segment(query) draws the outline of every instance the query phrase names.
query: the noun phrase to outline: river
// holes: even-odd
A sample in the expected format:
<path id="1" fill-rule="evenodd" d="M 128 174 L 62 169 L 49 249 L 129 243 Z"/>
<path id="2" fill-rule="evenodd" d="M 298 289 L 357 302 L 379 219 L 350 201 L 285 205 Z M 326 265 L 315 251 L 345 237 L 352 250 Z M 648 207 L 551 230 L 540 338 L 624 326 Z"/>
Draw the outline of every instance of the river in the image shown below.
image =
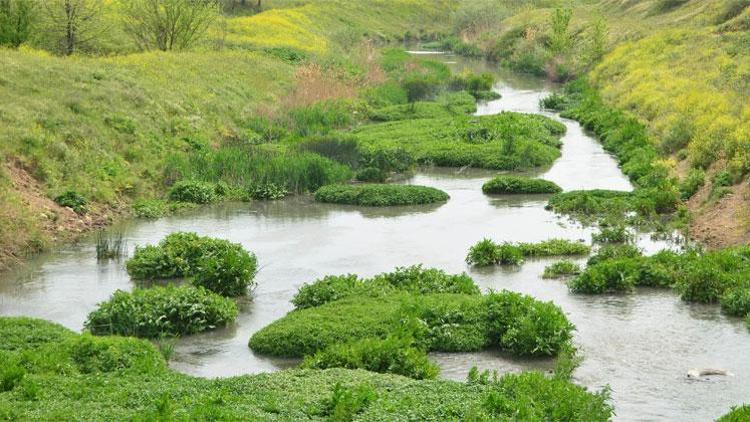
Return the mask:
<path id="1" fill-rule="evenodd" d="M 539 241 L 554 237 L 590 241 L 593 230 L 544 210 L 548 196 L 483 196 L 481 187 L 496 171 L 437 169 L 420 169 L 414 176 L 402 182 L 436 187 L 450 193 L 451 201 L 441 205 L 378 209 L 315 203 L 309 196 L 293 197 L 281 201 L 221 204 L 153 221 L 124 221 L 110 229 L 123 234 L 131 256 L 135 246 L 155 243 L 173 231 L 192 231 L 241 243 L 259 256 L 258 286 L 250 297 L 241 301 L 241 312 L 236 323 L 226 328 L 180 339 L 170 366 L 177 370 L 202 377 L 222 377 L 273 371 L 296 365 L 296 361 L 255 356 L 247 346 L 250 335 L 293 309 L 289 301 L 300 285 L 328 274 L 354 273 L 367 276 L 418 263 L 452 272 L 468 272 L 483 289 L 509 289 L 558 303 L 578 329 L 574 339 L 585 360 L 574 376 L 576 382 L 596 389 L 610 385 L 619 420 L 710 421 L 750 398 L 750 334 L 739 319 L 726 318 L 717 306 L 685 304 L 671 291 L 640 289 L 636 294 L 592 296 L 570 294 L 563 281 L 540 279 L 544 266 L 555 259 L 533 260 L 518 268 L 470 269 L 463 261 L 469 247 L 486 236 L 498 241 Z M 26 315 L 52 320 L 79 332 L 88 313 L 118 289 L 129 290 L 134 287 L 121 261 L 96 261 L 94 236 L 77 243 L 39 256 L 0 276 L 0 315 Z M 534 174 L 560 184 L 565 190 L 599 188 L 625 190 L 633 189 L 613 158 L 575 122 L 562 119 L 568 130 L 563 140 L 562 157 L 550 168 Z M 540 111 L 539 102 L 552 87 L 538 80 L 497 71 L 500 80 L 495 88 L 503 98 L 479 105 L 478 115 L 508 111 L 549 114 Z M 471 366 L 502 371 L 553 368 L 552 359 L 517 359 L 495 352 L 432 355 L 447 379 L 464 380 Z M 685 377 L 689 368 L 724 367 L 734 375 L 706 381 L 691 381 Z M 435 55 L 457 69 L 487 66 L 446 55 Z M 670 245 L 640 234 L 638 244 L 650 253 Z"/>

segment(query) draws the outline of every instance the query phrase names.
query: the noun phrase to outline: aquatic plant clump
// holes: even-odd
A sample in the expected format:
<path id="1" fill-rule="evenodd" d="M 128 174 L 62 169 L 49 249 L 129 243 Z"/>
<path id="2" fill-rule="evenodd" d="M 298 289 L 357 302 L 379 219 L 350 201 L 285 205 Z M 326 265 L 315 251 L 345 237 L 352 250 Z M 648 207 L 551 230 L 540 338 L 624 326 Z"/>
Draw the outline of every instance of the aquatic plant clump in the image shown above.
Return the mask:
<path id="1" fill-rule="evenodd" d="M 199 181 L 189 180 L 176 182 L 170 189 L 169 194 L 169 199 L 176 202 L 184 202 L 200 204 L 207 204 L 217 200 L 216 189 L 214 184 Z"/>
<path id="2" fill-rule="evenodd" d="M 552 194 L 561 192 L 562 190 L 558 185 L 553 182 L 547 180 L 516 176 L 498 176 L 485 183 L 482 187 L 484 194 L 543 194 L 548 193 Z"/>
<path id="3" fill-rule="evenodd" d="M 465 260 L 467 264 L 477 266 L 504 265 L 518 265 L 522 263 L 525 257 L 545 257 L 554 256 L 585 255 L 590 253 L 591 248 L 587 245 L 579 242 L 562 239 L 552 239 L 536 243 L 518 243 L 514 244 L 508 242 L 496 243 L 489 239 L 485 239 L 472 246 L 469 251 Z"/>
<path id="4" fill-rule="evenodd" d="M 547 266 L 546 266 L 543 273 L 542 278 L 549 279 L 553 279 L 565 277 L 573 276 L 577 275 L 581 273 L 581 267 L 577 264 L 571 261 L 559 261 Z"/>
<path id="5" fill-rule="evenodd" d="M 413 346 L 413 341 L 407 338 L 389 337 L 384 339 L 372 338 L 367 338 L 343 344 L 335 344 L 312 355 L 305 358 L 300 368 L 324 369 L 333 368 L 362 369 L 379 373 L 388 373 L 401 375 L 416 379 L 435 379 L 439 372 L 439 367 L 430 361 L 425 351 L 419 349 Z"/>
<path id="6" fill-rule="evenodd" d="M 456 293 L 472 295 L 479 295 L 480 291 L 471 278 L 465 274 L 448 274 L 441 270 L 432 268 L 426 269 L 419 265 L 408 267 L 401 267 L 392 272 L 379 274 L 369 279 L 361 279 L 354 274 L 334 276 L 330 275 L 300 287 L 292 302 L 297 309 L 319 306 L 323 304 L 348 297 L 357 296 L 379 297 L 399 291 L 421 294 L 446 293 Z"/>
<path id="7" fill-rule="evenodd" d="M 315 194 L 315 200 L 319 202 L 377 207 L 382 206 L 397 206 L 426 204 L 444 202 L 450 198 L 448 194 L 438 189 L 430 187 L 411 185 L 365 184 L 359 185 L 330 185 L 321 187 Z"/>
<path id="8" fill-rule="evenodd" d="M 71 420 L 116 420 L 174 418 L 184 417 L 191 420 L 220 419 L 229 420 L 282 418 L 286 420 L 317 419 L 343 414 L 371 420 L 389 420 L 395 415 L 409 415 L 418 420 L 463 420 L 480 414 L 486 419 L 511 418 L 517 414 L 532 415 L 535 419 L 576 420 L 583 414 L 591 420 L 608 420 L 613 414 L 607 391 L 591 392 L 564 379 L 548 377 L 540 373 L 509 374 L 492 379 L 478 379 L 470 384 L 445 380 L 419 380 L 361 370 L 333 369 L 299 369 L 213 380 L 188 376 L 169 369 L 153 344 L 144 340 L 89 336 L 75 333 L 59 325 L 40 320 L 0 317 L 0 355 L 7 364 L 0 371 L 6 373 L 12 365 L 19 375 L 7 377 L 9 394 L 1 393 L 0 414 L 14 419 Z M 389 353 L 374 362 L 410 363 L 398 368 L 411 368 L 414 374 L 430 374 L 410 362 L 427 363 L 423 361 L 396 358 Z M 132 400 L 141 396 L 148 400 Z"/>
<path id="9" fill-rule="evenodd" d="M 721 296 L 721 306 L 723 311 L 728 314 L 734 316 L 742 317 L 750 315 L 750 288 L 749 284 L 744 286 L 736 287 L 728 290 Z"/>
<path id="10" fill-rule="evenodd" d="M 182 286 L 159 286 L 146 289 L 137 288 L 132 292 L 116 291 L 109 300 L 99 304 L 98 308 L 89 314 L 84 326 L 94 335 L 118 335 L 148 338 L 158 338 L 164 336 L 177 336 L 193 334 L 225 325 L 235 320 L 238 313 L 237 305 L 231 300 L 200 287 Z"/>
<path id="11" fill-rule="evenodd" d="M 570 340 L 573 327 L 559 308 L 552 304 L 540 302 L 529 297 L 509 292 L 502 292 L 486 295 L 438 294 L 419 295 L 404 293 L 397 293 L 375 298 L 364 295 L 346 297 L 320 306 L 295 310 L 251 336 L 249 345 L 255 352 L 275 356 L 302 357 L 311 355 L 332 345 L 356 341 L 367 338 L 384 338 L 396 334 L 408 334 L 418 347 L 431 351 L 466 352 L 495 347 L 520 355 L 554 355 Z"/>
<path id="12" fill-rule="evenodd" d="M 353 131 L 364 154 L 373 154 L 379 151 L 402 149 L 419 164 L 452 167 L 470 167 L 500 170 L 521 170 L 547 166 L 553 163 L 560 155 L 560 138 L 565 132 L 565 125 L 542 116 L 505 112 L 497 115 L 476 117 L 470 116 L 459 116 L 450 118 L 407 120 L 362 126 Z"/>

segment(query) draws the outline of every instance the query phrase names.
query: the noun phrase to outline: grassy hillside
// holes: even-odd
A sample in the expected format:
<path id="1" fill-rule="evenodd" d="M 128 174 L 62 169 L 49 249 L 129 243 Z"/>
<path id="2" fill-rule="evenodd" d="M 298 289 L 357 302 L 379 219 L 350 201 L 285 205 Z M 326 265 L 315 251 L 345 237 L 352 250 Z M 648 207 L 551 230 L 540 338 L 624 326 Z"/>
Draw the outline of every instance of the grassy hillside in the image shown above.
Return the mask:
<path id="1" fill-rule="evenodd" d="M 383 76 L 376 66 L 377 51 L 361 43 L 363 39 L 392 40 L 439 30 L 448 15 L 448 3 L 423 0 L 374 1 L 268 1 L 263 2 L 266 12 L 246 16 L 248 9 L 236 10 L 237 16 L 225 15 L 215 21 L 205 38 L 190 50 L 170 52 L 139 52 L 118 25 L 118 1 L 106 2 L 102 15 L 109 30 L 77 54 L 66 58 L 41 49 L 51 47 L 42 35 L 34 36 L 18 49 L 0 48 L 0 183 L 0 263 L 42 248 L 55 239 L 105 222 L 134 199 L 161 195 L 170 181 L 164 170 L 166 161 L 189 157 L 201 151 L 227 145 L 257 143 L 266 128 L 263 121 L 322 100 L 354 97 L 360 88 L 383 82 Z M 71 190 L 87 200 L 88 213 L 80 215 L 57 205 L 52 199 Z"/>

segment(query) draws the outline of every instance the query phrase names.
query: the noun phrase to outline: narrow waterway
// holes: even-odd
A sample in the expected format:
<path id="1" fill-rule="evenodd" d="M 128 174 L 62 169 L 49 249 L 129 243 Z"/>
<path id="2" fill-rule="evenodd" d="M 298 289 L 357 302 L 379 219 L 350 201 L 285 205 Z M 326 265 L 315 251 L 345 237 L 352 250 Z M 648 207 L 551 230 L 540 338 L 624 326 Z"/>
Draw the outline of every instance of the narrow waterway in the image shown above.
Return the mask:
<path id="1" fill-rule="evenodd" d="M 448 192 L 452 199 L 444 205 L 375 209 L 314 203 L 308 196 L 277 201 L 218 205 L 155 221 L 129 221 L 111 229 L 124 234 L 131 255 L 135 245 L 154 244 L 173 231 L 190 231 L 238 242 L 257 254 L 261 267 L 253 295 L 242 302 L 239 319 L 231 327 L 179 340 L 171 366 L 180 371 L 204 377 L 219 377 L 273 371 L 292 366 L 297 362 L 257 356 L 246 345 L 251 334 L 286 314 L 292 308 L 289 301 L 300 285 L 328 274 L 352 273 L 367 276 L 418 263 L 452 272 L 468 272 L 482 288 L 515 290 L 558 303 L 577 327 L 575 340 L 585 359 L 575 374 L 576 382 L 594 388 L 611 387 L 619 420 L 711 420 L 750 398 L 750 334 L 740 321 L 723 316 L 718 307 L 684 304 L 671 291 L 641 290 L 632 295 L 590 296 L 571 295 L 562 281 L 540 279 L 544 266 L 554 260 L 533 260 L 518 268 L 469 269 L 463 261 L 469 246 L 487 236 L 499 241 L 539 241 L 554 237 L 590 240 L 592 230 L 544 210 L 548 196 L 483 196 L 480 186 L 496 172 L 452 169 L 423 169 L 404 183 L 433 186 Z M 96 262 L 95 242 L 93 238 L 36 258 L 10 272 L 0 275 L 0 314 L 37 317 L 57 322 L 79 331 L 88 313 L 118 289 L 129 290 L 135 287 L 125 271 L 123 262 Z M 538 174 L 568 190 L 600 188 L 626 190 L 632 189 L 612 158 L 573 121 L 562 120 L 568 128 L 560 159 L 549 169 Z M 552 368 L 552 360 L 515 359 L 495 352 L 431 355 L 441 365 L 443 378 L 464 380 L 471 366 L 502 371 Z M 508 111 L 539 113 L 539 101 L 551 88 L 538 80 L 500 73 L 501 80 L 496 88 L 503 98 L 479 106 L 478 115 Z M 685 375 L 690 368 L 724 367 L 734 375 L 709 381 L 689 381 Z M 638 243 L 649 253 L 668 246 L 642 235 Z M 483 65 L 440 55 L 458 69 Z"/>

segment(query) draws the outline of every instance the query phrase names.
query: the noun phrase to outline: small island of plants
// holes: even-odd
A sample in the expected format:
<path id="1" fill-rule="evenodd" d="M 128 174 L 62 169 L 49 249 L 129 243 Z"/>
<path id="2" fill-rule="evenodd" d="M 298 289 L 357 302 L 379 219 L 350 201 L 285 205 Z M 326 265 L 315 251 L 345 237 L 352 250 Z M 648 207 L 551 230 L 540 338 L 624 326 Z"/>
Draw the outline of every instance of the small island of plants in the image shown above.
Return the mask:
<path id="1" fill-rule="evenodd" d="M 475 266 L 508 265 L 521 265 L 526 257 L 540 257 L 586 255 L 590 253 L 591 248 L 584 243 L 562 239 L 553 239 L 536 243 L 512 243 L 508 242 L 496 243 L 489 239 L 484 239 L 471 247 L 465 260 L 467 264 Z"/>
<path id="2" fill-rule="evenodd" d="M 329 185 L 321 187 L 315 194 L 315 200 L 319 202 L 377 207 L 427 204 L 445 202 L 450 198 L 448 194 L 438 189 L 430 187 L 411 185 L 373 184 L 357 184 L 355 185 Z"/>
<path id="3" fill-rule="evenodd" d="M 553 182 L 545 180 L 526 177 L 505 175 L 501 175 L 496 177 L 485 183 L 482 187 L 483 193 L 488 194 L 554 194 L 563 191 L 558 185 Z"/>

